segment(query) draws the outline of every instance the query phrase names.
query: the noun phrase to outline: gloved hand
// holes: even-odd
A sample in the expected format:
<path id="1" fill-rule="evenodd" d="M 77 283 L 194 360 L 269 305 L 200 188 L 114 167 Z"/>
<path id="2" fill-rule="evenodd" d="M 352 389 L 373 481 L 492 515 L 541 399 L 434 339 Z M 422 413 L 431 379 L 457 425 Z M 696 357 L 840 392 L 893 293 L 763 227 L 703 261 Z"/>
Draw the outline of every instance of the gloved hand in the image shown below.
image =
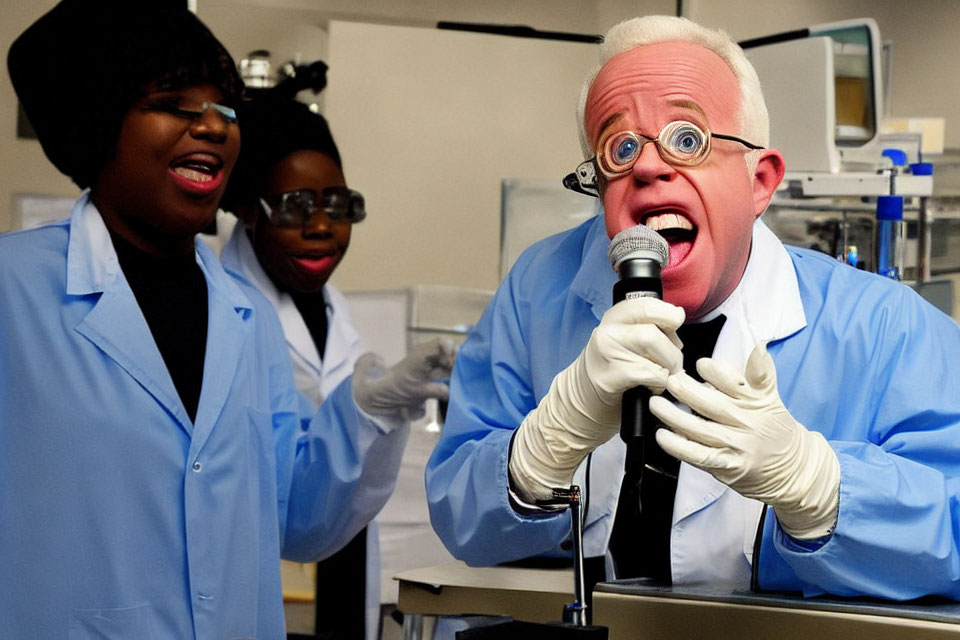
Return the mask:
<path id="1" fill-rule="evenodd" d="M 368 414 L 407 420 L 415 420 L 424 415 L 424 401 L 429 398 L 436 398 L 445 402 L 449 394 L 448 383 L 457 351 L 454 344 L 450 339 L 437 339 L 415 346 L 406 357 L 388 369 L 380 356 L 373 353 L 366 353 L 357 360 L 354 370 L 352 386 L 353 395 L 357 405 Z"/>
<path id="2" fill-rule="evenodd" d="M 510 477 L 520 498 L 528 502 L 552 497 L 552 488 L 569 487 L 576 469 L 586 456 L 619 431 L 622 395 L 625 390 L 642 385 L 657 393 L 663 392 L 669 373 L 682 371 L 681 343 L 675 331 L 684 321 L 684 310 L 655 298 L 639 298 L 620 302 L 606 312 L 583 350 L 572 364 L 555 376 L 547 393 L 536 408 L 525 417 L 514 436 L 509 465 Z"/>
<path id="3" fill-rule="evenodd" d="M 830 534 L 836 525 L 840 479 L 839 462 L 835 453 L 821 434 L 810 431 L 792 417 L 783 404 L 777 390 L 775 364 L 762 343 L 751 353 L 742 376 L 727 364 L 706 357 L 697 361 L 697 370 L 707 384 L 702 384 L 683 372 L 669 376 L 666 389 L 678 400 L 688 406 L 700 416 L 688 414 L 663 397 L 651 397 L 650 410 L 671 429 L 659 429 L 656 434 L 657 443 L 670 455 L 706 471 L 741 494 L 773 506 L 783 530 L 798 540 L 810 540 Z"/>

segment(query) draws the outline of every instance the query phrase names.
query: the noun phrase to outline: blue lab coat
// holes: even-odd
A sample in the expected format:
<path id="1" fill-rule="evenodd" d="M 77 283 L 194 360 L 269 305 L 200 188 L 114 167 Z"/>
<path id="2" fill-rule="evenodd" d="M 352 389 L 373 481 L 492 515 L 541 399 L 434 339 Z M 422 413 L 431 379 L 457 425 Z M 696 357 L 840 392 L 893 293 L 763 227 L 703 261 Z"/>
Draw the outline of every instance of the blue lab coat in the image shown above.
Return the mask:
<path id="1" fill-rule="evenodd" d="M 752 283 L 723 310 L 736 318 L 723 327 L 742 347 L 732 360 L 742 365 L 753 344 L 745 344 L 744 335 L 769 340 L 783 401 L 794 417 L 808 428 L 823 433 L 839 457 L 841 476 L 837 529 L 819 548 L 796 545 L 779 527 L 772 509 L 742 497 L 698 469 L 682 464 L 673 520 L 671 562 L 675 583 L 730 581 L 746 587 L 752 564 L 755 588 L 907 599 L 930 594 L 960 597 L 960 344 L 960 330 L 954 322 L 900 283 L 850 268 L 820 253 L 782 246 L 759 220 L 754 227 L 754 247 L 744 278 Z M 427 467 L 426 482 L 433 526 L 454 555 L 476 566 L 533 556 L 562 554 L 559 545 L 570 534 L 568 514 L 518 514 L 508 502 L 507 457 L 512 432 L 545 395 L 554 376 L 575 359 L 610 302 L 615 276 L 606 259 L 608 242 L 601 215 L 574 229 L 539 242 L 520 257 L 458 355 L 451 386 L 451 399 L 443 435 Z M 588 488 L 585 541 L 587 556 L 605 553 L 623 467 L 622 445 L 617 437 L 594 452 L 591 468 L 574 479 Z M 713 570 L 714 552 L 724 537 L 733 549 Z M 760 545 L 754 546 L 760 515 L 764 512 Z M 745 569 L 737 576 L 736 553 Z M 724 349 L 722 332 L 714 357 Z"/>
<path id="2" fill-rule="evenodd" d="M 285 638 L 279 558 L 308 561 L 343 545 L 381 508 L 392 490 L 406 429 L 383 433 L 355 410 L 348 378 L 332 392 L 311 423 L 298 420 L 298 399 L 280 325 L 271 307 L 254 288 L 227 275 L 212 252 L 198 240 L 196 256 L 207 282 L 209 318 L 202 390 L 195 422 L 190 421 L 120 267 L 102 219 L 85 193 L 66 222 L 0 237 L 0 638 Z"/>

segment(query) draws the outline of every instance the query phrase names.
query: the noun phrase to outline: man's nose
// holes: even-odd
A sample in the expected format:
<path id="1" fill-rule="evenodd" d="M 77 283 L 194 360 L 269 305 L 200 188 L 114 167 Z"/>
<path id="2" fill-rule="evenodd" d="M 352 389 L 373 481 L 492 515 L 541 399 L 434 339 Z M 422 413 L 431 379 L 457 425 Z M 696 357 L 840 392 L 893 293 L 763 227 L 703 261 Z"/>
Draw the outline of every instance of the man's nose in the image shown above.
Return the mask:
<path id="1" fill-rule="evenodd" d="M 676 168 L 662 159 L 656 141 L 644 140 L 631 172 L 635 181 L 645 184 L 649 184 L 658 181 L 671 181 L 676 175 Z"/>

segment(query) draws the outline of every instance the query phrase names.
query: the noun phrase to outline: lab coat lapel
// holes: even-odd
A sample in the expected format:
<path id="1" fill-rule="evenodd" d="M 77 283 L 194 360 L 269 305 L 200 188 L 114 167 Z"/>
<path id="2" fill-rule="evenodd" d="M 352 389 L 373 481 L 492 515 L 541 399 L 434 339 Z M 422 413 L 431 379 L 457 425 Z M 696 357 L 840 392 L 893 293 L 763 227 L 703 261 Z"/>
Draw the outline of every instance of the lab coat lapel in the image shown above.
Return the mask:
<path id="1" fill-rule="evenodd" d="M 283 328 L 285 339 L 295 361 L 301 366 L 308 368 L 315 377 L 319 378 L 321 374 L 321 361 L 309 330 L 291 297 L 279 290 L 261 266 L 250 241 L 242 224 L 237 224 L 221 254 L 221 260 L 225 270 L 249 282 L 263 295 L 275 310 Z"/>
<path id="2" fill-rule="evenodd" d="M 130 375 L 168 411 L 189 435 L 192 426 L 134 295 L 120 269 L 118 260 L 106 227 L 86 191 L 77 202 L 71 215 L 70 234 L 67 256 L 67 296 L 83 296 L 100 295 L 89 312 L 74 329 L 93 343 Z"/>
<path id="3" fill-rule="evenodd" d="M 209 306 L 206 351 L 201 395 L 197 413 L 191 448 L 196 451 L 201 448 L 222 414 L 238 371 L 238 367 L 249 339 L 250 330 L 248 322 L 253 312 L 251 303 L 224 271 L 212 251 L 198 239 L 196 244 L 201 266 L 207 279 Z"/>
<path id="4" fill-rule="evenodd" d="M 288 294 L 280 292 L 273 286 L 269 298 L 273 302 L 283 328 L 288 347 L 310 372 L 315 379 L 321 376 L 322 364 L 312 335 L 307 325 L 292 299 Z"/>
<path id="5" fill-rule="evenodd" d="M 698 511 L 705 508 L 717 500 L 729 488 L 708 473 L 685 463 L 681 463 L 678 479 L 678 488 L 675 498 L 673 520 L 674 525 Z"/>
<path id="6" fill-rule="evenodd" d="M 140 309 L 125 279 L 119 278 L 105 290 L 90 312 L 76 328 L 79 333 L 91 341 L 130 375 L 173 415 L 183 429 L 189 434 L 192 430 L 192 426 Z"/>
<path id="7" fill-rule="evenodd" d="M 324 294 L 327 304 L 329 326 L 328 337 L 322 369 L 322 385 L 324 396 L 329 395 L 335 387 L 353 372 L 354 365 L 359 355 L 364 351 L 364 347 L 351 319 L 346 300 L 336 288 L 329 284 L 324 287 Z"/>

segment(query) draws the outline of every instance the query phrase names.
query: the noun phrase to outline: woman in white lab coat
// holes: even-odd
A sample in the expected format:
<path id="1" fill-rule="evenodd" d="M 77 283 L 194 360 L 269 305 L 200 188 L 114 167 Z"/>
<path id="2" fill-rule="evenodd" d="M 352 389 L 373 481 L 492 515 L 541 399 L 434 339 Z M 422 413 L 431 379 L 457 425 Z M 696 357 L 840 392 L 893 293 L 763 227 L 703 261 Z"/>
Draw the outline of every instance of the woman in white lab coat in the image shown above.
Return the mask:
<path id="1" fill-rule="evenodd" d="M 353 371 L 364 349 L 350 318 L 345 298 L 327 281 L 347 252 L 353 225 L 365 217 L 363 196 L 346 186 L 339 154 L 325 120 L 299 102 L 267 92 L 259 92 L 243 103 L 239 111 L 242 137 L 241 156 L 222 205 L 241 218 L 220 256 L 225 268 L 254 284 L 274 306 L 282 324 L 304 413 L 312 413 L 330 391 Z M 317 565 L 317 636 L 334 638 L 377 638 L 379 622 L 379 564 L 376 522 L 342 549 Z M 433 342 L 414 350 L 394 368 L 395 408 L 382 407 L 404 421 L 416 416 L 427 397 L 446 397 L 446 385 L 435 380 L 448 378 L 453 358 L 452 348 Z M 383 369 L 382 362 L 361 360 L 357 368 L 377 374 Z"/>

